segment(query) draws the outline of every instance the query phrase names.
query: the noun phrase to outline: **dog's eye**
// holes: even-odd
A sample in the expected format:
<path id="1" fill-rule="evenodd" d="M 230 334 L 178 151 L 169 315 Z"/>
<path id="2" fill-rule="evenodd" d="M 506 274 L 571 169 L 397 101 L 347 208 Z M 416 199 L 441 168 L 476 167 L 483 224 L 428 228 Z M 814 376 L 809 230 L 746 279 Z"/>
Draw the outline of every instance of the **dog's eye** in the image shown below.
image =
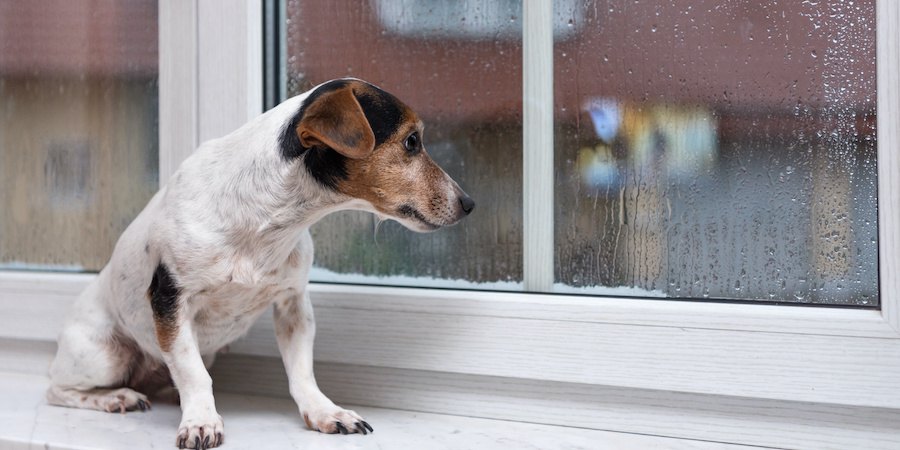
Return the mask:
<path id="1" fill-rule="evenodd" d="M 408 136 L 405 142 L 405 148 L 407 152 L 414 153 L 418 152 L 420 145 L 420 141 L 418 132 L 414 132 Z"/>

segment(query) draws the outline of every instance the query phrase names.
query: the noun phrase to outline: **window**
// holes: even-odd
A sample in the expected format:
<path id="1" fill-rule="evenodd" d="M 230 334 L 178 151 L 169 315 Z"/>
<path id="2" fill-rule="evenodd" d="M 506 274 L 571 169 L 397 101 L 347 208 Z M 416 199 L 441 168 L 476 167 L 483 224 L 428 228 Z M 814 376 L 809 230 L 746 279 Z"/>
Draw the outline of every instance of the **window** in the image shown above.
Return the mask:
<path id="1" fill-rule="evenodd" d="M 342 213 L 313 229 L 318 249 L 314 280 L 512 290 L 525 289 L 523 248 L 553 248 L 528 262 L 552 276 L 552 285 L 531 284 L 528 290 L 591 294 L 875 306 L 878 302 L 874 1 L 805 3 L 757 8 L 741 2 L 554 2 L 552 59 L 531 61 L 532 66 L 550 65 L 553 71 L 553 124 L 529 124 L 530 132 L 554 137 L 553 148 L 535 148 L 535 154 L 551 153 L 553 234 L 525 236 L 522 205 L 523 121 L 522 60 L 522 3 L 497 0 L 448 4 L 441 2 L 327 2 L 304 0 L 289 3 L 286 39 L 288 95 L 294 95 L 339 74 L 360 77 L 390 90 L 417 109 L 429 125 L 426 147 L 479 202 L 479 211 L 456 228 L 424 237 L 361 213 Z M 334 20 L 353 25 L 339 35 L 326 32 Z"/>
<path id="2" fill-rule="evenodd" d="M 86 1 L 24 2 L 0 1 L 0 158 L 0 261 L 0 269 L 97 271 L 104 266 L 119 235 L 158 189 L 158 52 L 156 0 L 100 4 Z"/>

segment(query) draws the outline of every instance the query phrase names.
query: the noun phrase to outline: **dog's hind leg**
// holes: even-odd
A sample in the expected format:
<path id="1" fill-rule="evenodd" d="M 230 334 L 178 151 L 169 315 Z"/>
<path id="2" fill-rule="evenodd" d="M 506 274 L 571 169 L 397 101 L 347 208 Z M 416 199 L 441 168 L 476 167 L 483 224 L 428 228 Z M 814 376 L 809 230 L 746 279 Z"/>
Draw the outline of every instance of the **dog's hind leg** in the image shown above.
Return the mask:
<path id="1" fill-rule="evenodd" d="M 111 318 L 101 304 L 98 296 L 102 275 L 90 285 L 76 302 L 59 338 L 57 354 L 50 368 L 51 385 L 47 393 L 47 401 L 52 405 L 120 412 L 148 409 L 150 403 L 145 395 L 124 386 L 128 378 L 136 347 L 119 335 Z"/>
<path id="2" fill-rule="evenodd" d="M 129 388 L 120 388 L 110 389 L 98 388 L 82 390 L 75 388 L 66 388 L 54 385 L 50 387 L 47 393 L 48 402 L 53 405 L 88 409 L 93 409 L 110 412 L 123 412 L 138 410 L 145 411 L 151 408 L 151 404 L 146 396 Z"/>

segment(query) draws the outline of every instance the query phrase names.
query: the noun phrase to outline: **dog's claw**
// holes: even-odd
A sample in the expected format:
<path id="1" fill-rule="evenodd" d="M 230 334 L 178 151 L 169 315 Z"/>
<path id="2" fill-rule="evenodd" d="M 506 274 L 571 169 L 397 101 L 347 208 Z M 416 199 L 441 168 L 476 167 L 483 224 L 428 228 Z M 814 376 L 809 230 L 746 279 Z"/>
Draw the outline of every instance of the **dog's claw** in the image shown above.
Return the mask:
<path id="1" fill-rule="evenodd" d="M 202 443 L 202 447 L 200 447 L 204 450 L 208 449 L 209 447 L 210 436 L 208 434 L 204 439 Z"/>
<path id="2" fill-rule="evenodd" d="M 224 436 L 221 432 L 217 432 L 216 435 L 216 439 L 215 444 L 217 447 L 222 445 L 224 442 Z"/>
<path id="3" fill-rule="evenodd" d="M 368 429 L 369 432 L 374 432 L 374 430 L 366 421 L 362 421 L 363 426 Z"/>
<path id="4" fill-rule="evenodd" d="M 309 429 L 324 433 L 335 434 L 368 434 L 373 428 L 366 422 L 355 412 L 351 410 L 346 410 L 336 406 L 326 409 L 313 409 L 300 411 L 303 419 Z"/>
<path id="5" fill-rule="evenodd" d="M 185 436 L 181 437 L 180 436 L 177 440 L 177 445 L 179 449 L 183 449 L 186 448 L 186 441 L 187 437 Z"/>

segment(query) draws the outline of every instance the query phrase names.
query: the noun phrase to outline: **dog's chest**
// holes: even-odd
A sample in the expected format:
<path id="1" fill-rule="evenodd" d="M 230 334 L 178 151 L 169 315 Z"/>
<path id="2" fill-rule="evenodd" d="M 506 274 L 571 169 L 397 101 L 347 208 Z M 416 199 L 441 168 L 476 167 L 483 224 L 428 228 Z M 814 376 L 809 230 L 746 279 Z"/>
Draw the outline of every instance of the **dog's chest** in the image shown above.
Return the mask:
<path id="1" fill-rule="evenodd" d="M 294 288 L 273 282 L 250 285 L 231 282 L 205 291 L 196 295 L 192 302 L 195 313 L 193 323 L 201 353 L 206 354 L 216 351 L 244 335 L 263 312 L 275 301 L 297 294 Z"/>

